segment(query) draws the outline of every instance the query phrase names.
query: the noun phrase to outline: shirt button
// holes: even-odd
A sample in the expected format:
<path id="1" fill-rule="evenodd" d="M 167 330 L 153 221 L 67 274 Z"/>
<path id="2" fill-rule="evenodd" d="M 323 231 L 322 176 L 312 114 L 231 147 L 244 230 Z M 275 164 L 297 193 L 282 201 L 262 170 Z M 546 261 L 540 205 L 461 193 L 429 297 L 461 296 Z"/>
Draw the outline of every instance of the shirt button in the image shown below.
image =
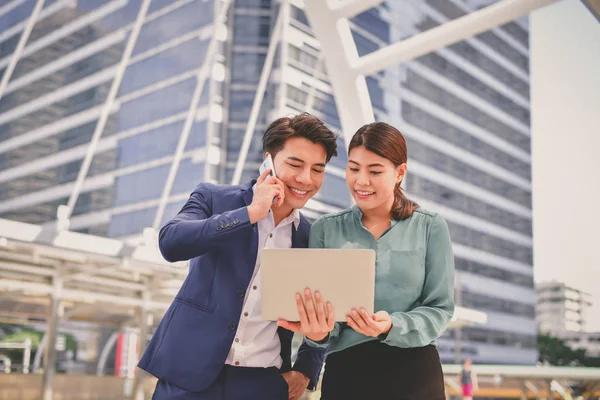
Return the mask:
<path id="1" fill-rule="evenodd" d="M 236 361 L 235 364 L 237 366 L 239 366 L 240 363 L 238 362 L 240 361 Z"/>
<path id="2" fill-rule="evenodd" d="M 239 343 L 239 338 L 235 338 L 235 342 L 238 343 Z"/>
<path id="3" fill-rule="evenodd" d="M 273 236 L 272 232 L 270 235 L 269 233 L 269 237 L 272 238 Z"/>
<path id="4" fill-rule="evenodd" d="M 237 325 L 233 323 L 230 323 L 228 326 L 228 328 L 232 331 L 234 331 L 237 327 Z"/>
<path id="5" fill-rule="evenodd" d="M 253 285 L 253 290 L 256 290 L 257 288 L 256 284 L 254 287 Z"/>
<path id="6" fill-rule="evenodd" d="M 245 312 L 244 315 L 246 317 L 249 315 L 248 312 Z"/>
<path id="7" fill-rule="evenodd" d="M 236 290 L 238 291 L 236 292 L 239 297 L 244 297 L 245 293 L 245 291 L 241 289 L 238 289 L 240 290 Z"/>

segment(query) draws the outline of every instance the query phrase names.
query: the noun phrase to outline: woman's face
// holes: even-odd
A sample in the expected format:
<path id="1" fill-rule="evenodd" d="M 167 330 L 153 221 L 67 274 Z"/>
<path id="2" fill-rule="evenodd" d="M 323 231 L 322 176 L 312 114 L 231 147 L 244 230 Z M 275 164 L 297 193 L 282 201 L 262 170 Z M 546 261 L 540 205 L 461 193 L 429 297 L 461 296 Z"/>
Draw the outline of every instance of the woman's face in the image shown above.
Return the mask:
<path id="1" fill-rule="evenodd" d="M 382 209 L 386 209 L 391 210 L 394 202 L 394 193 L 397 186 L 403 177 L 406 171 L 406 163 L 396 167 L 391 161 L 368 150 L 363 145 L 352 149 L 349 154 L 349 160 L 346 172 L 346 179 L 349 189 L 359 208 L 364 212 L 369 210 Z"/>

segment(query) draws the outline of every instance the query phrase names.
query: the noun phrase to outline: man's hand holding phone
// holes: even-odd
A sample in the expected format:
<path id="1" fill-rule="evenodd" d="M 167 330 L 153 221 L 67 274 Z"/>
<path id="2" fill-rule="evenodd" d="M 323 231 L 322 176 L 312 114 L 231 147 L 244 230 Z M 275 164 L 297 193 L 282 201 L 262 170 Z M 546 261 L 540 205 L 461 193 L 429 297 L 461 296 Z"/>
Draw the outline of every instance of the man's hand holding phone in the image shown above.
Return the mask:
<path id="1" fill-rule="evenodd" d="M 248 211 L 251 223 L 253 224 L 267 217 L 270 209 L 272 205 L 282 206 L 284 199 L 284 185 L 277 177 L 269 177 L 271 170 L 267 169 L 261 174 L 256 183 L 252 202 L 248 207 Z M 277 198 L 274 203 L 273 198 Z"/>

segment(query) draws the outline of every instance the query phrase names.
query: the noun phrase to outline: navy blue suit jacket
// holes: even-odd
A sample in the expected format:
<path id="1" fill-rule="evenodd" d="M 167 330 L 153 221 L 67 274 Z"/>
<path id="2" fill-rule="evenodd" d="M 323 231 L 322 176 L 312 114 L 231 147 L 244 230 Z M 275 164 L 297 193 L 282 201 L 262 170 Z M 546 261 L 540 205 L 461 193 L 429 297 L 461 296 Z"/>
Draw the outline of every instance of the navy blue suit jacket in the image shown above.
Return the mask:
<path id="1" fill-rule="evenodd" d="M 140 368 L 185 390 L 195 392 L 205 390 L 215 381 L 223 367 L 233 341 L 241 313 L 245 294 L 254 271 L 258 249 L 258 224 L 251 224 L 246 207 L 252 202 L 254 181 L 241 186 L 229 186 L 201 183 L 194 191 L 180 212 L 161 229 L 159 236 L 159 247 L 165 259 L 170 262 L 191 260 L 189 272 L 178 294 L 162 319 L 139 363 Z M 324 350 L 310 347 L 305 343 L 301 345 L 293 368 L 291 364 L 291 344 L 293 333 L 279 327 L 278 332 L 281 344 L 282 372 L 298 370 L 311 379 L 309 387 L 315 387 L 324 359 Z M 309 222 L 302 214 L 297 230 L 292 224 L 292 248 L 308 248 Z"/>

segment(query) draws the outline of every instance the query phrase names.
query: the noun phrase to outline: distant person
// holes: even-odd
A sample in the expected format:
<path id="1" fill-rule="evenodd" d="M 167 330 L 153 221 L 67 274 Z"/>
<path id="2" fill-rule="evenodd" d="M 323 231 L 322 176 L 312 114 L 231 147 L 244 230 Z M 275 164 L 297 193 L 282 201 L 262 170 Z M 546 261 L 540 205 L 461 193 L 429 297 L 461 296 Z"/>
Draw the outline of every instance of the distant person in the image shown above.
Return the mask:
<path id="1" fill-rule="evenodd" d="M 446 223 L 440 215 L 423 209 L 404 195 L 401 186 L 407 170 L 407 151 L 405 139 L 397 129 L 381 122 L 365 125 L 354 134 L 349 145 L 346 180 L 356 205 L 344 211 L 322 217 L 313 224 L 310 233 L 310 248 L 357 248 L 376 250 L 375 314 L 370 314 L 364 309 L 352 310 L 343 324 L 325 320 L 325 306 L 331 314 L 333 307 L 317 298 L 315 311 L 298 301 L 300 322 L 279 322 L 283 327 L 304 333 L 310 345 L 327 348 L 327 356 L 322 386 L 322 400 L 408 399 L 429 400 L 445 400 L 443 373 L 435 341 L 445 331 L 454 311 L 454 264 L 450 236 Z"/>
<path id="2" fill-rule="evenodd" d="M 463 363 L 463 366 L 460 374 L 460 378 L 462 390 L 462 400 L 472 400 L 474 391 L 478 390 L 478 385 L 476 373 L 471 369 L 472 365 L 472 361 L 470 359 L 466 359 Z"/>
<path id="3" fill-rule="evenodd" d="M 310 222 L 298 211 L 321 189 L 326 163 L 337 154 L 336 135 L 317 118 L 308 114 L 302 114 L 294 117 L 278 119 L 269 125 L 263 136 L 263 150 L 272 156 L 276 177 L 269 177 L 270 170 L 265 171 L 258 179 L 236 186 L 200 183 L 179 213 L 162 228 L 159 235 L 159 247 L 165 259 L 171 262 L 191 260 L 188 276 L 155 332 L 138 366 L 158 378 L 153 400 L 236 400 L 240 399 L 274 400 L 299 399 L 307 388 L 316 386 L 323 365 L 324 349 L 313 348 L 304 343 L 300 347 L 295 364 L 291 365 L 291 345 L 293 332 L 278 327 L 276 322 L 261 319 L 260 260 L 257 256 L 261 248 L 308 248 Z"/>

